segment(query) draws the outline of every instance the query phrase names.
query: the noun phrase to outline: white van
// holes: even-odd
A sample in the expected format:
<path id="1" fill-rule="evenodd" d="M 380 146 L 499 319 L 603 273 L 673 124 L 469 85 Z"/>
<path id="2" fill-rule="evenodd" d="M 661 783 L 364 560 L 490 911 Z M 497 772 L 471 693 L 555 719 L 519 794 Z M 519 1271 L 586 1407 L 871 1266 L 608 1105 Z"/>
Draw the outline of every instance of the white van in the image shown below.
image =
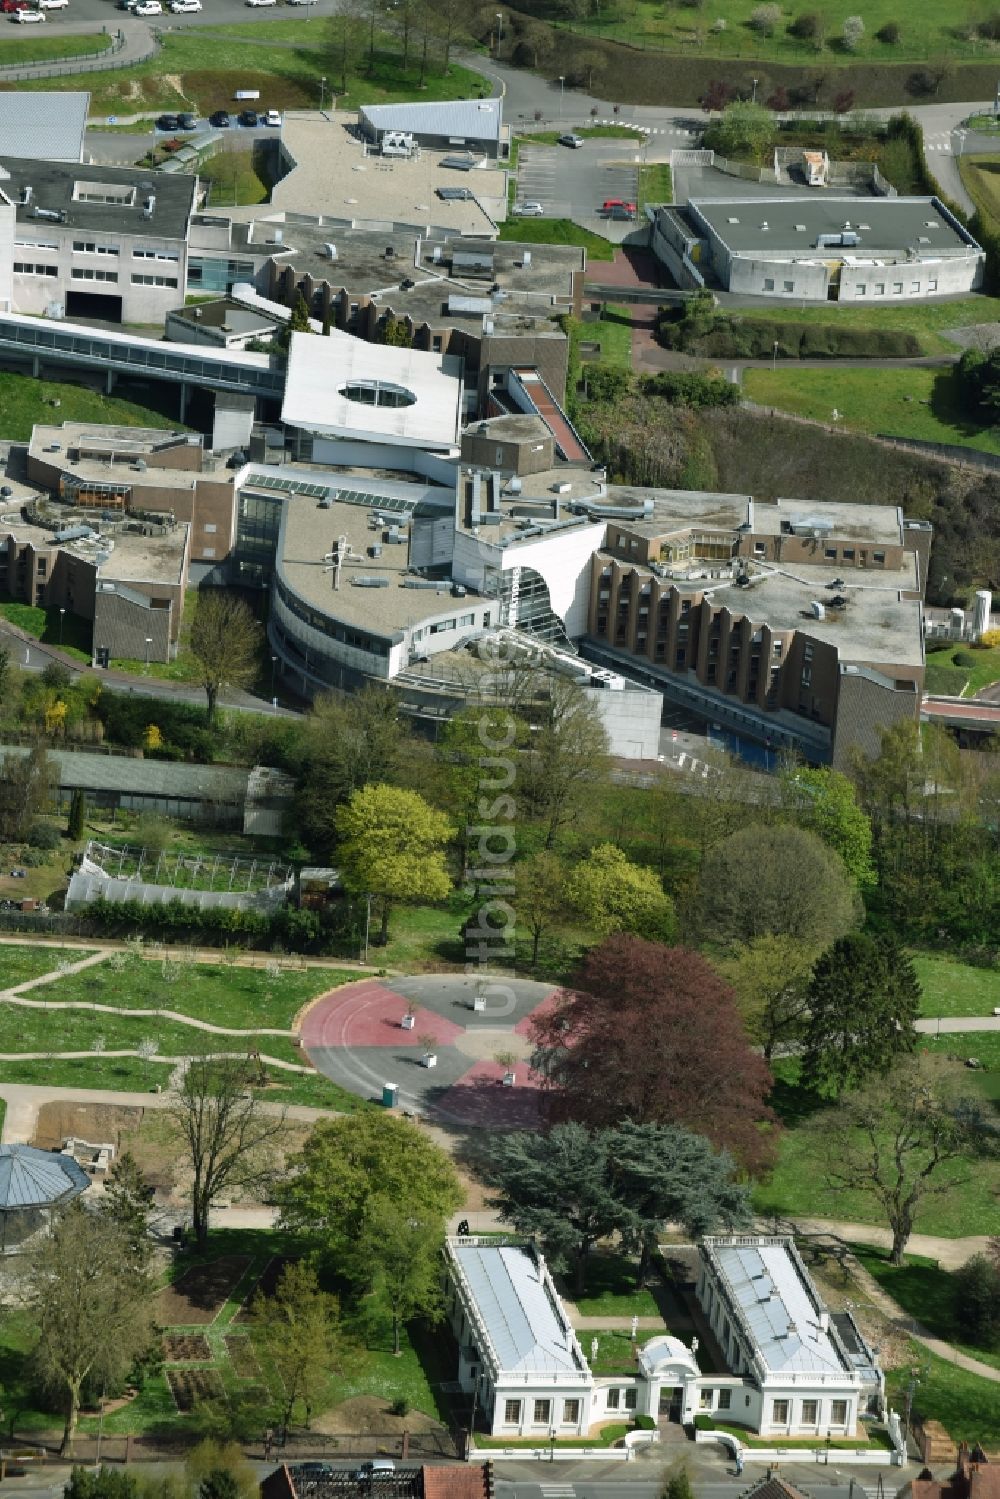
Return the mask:
<path id="1" fill-rule="evenodd" d="M 169 10 L 174 13 L 202 12 L 202 4 L 202 0 L 170 0 Z"/>

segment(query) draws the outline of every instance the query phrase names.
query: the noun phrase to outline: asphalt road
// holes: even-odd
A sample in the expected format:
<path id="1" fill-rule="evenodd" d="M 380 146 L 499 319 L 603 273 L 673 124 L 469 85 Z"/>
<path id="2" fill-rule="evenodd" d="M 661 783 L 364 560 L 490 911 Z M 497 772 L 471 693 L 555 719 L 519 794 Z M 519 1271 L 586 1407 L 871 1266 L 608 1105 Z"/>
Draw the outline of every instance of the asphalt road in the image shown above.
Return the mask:
<path id="1" fill-rule="evenodd" d="M 521 146 L 518 165 L 518 202 L 539 201 L 549 217 L 570 218 L 581 224 L 590 221 L 595 232 L 604 232 L 613 226 L 605 223 L 598 210 L 607 198 L 636 203 L 638 186 L 637 141 L 588 139 L 583 147 L 576 149 L 559 146 Z"/>

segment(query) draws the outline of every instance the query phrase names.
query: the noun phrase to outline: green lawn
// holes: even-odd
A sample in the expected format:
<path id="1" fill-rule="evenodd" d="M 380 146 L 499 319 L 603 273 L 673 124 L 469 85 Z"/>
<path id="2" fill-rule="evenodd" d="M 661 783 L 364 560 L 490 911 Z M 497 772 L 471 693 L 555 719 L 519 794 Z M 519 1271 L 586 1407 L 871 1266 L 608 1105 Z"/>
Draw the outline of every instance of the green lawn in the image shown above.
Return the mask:
<path id="1" fill-rule="evenodd" d="M 849 302 L 826 303 L 820 306 L 774 306 L 757 314 L 753 308 L 741 308 L 736 315 L 743 321 L 753 321 L 756 315 L 770 322 L 808 323 L 818 325 L 837 324 L 865 329 L 910 332 L 919 338 L 926 354 L 948 353 L 953 355 L 959 352 L 956 345 L 941 336 L 945 330 L 1000 320 L 1000 298 L 977 296 L 946 301 L 875 306 Z"/>
<path id="2" fill-rule="evenodd" d="M 601 236 L 583 228 L 567 219 L 526 218 L 515 216 L 501 225 L 499 235 L 500 240 L 519 242 L 578 246 L 586 249 L 589 260 L 608 261 L 613 259 L 616 246 Z"/>
<path id="3" fill-rule="evenodd" d="M 904 1364 L 887 1372 L 886 1385 L 888 1404 L 899 1412 L 905 1409 L 907 1393 L 914 1371 L 918 1373 L 913 1400 L 914 1415 L 940 1421 L 955 1442 L 981 1443 L 988 1451 L 1000 1447 L 1000 1386 L 981 1377 L 967 1373 L 930 1353 L 921 1345 L 909 1343 Z"/>
<path id="4" fill-rule="evenodd" d="M 300 970 L 284 970 L 270 977 L 265 969 L 204 963 L 181 968 L 174 953 L 166 955 L 172 960 L 164 978 L 164 963 L 158 958 L 129 958 L 120 971 L 108 960 L 78 973 L 57 978 L 35 996 L 48 1001 L 106 1003 L 129 1009 L 162 1008 L 228 1028 L 252 1029 L 256 1026 L 290 1030 L 296 1014 L 306 1002 L 359 977 L 358 973 L 345 969 L 311 967 Z"/>
<path id="5" fill-rule="evenodd" d="M 47 608 L 15 602 L 0 603 L 0 614 L 12 624 L 43 643 L 60 647 L 66 655 L 87 665 L 91 662 L 92 624 L 81 617 L 67 612 L 61 617 L 59 608 L 52 606 Z"/>
<path id="6" fill-rule="evenodd" d="M 991 685 L 1000 679 L 1000 648 L 986 648 L 959 644 L 940 650 L 929 650 L 927 657 L 928 691 L 944 692 L 946 688 L 950 688 L 946 695 L 974 695 L 983 688 Z M 972 666 L 958 664 L 954 658 L 959 651 L 969 653 L 975 659 Z"/>
<path id="7" fill-rule="evenodd" d="M 823 1217 L 884 1226 L 884 1219 L 873 1199 L 858 1190 L 837 1191 L 828 1184 L 826 1141 L 821 1127 L 810 1125 L 823 1103 L 797 1084 L 798 1063 L 781 1059 L 772 1066 L 777 1080 L 771 1101 L 786 1127 L 780 1141 L 778 1161 L 770 1177 L 756 1184 L 752 1198 L 756 1211 L 764 1216 Z M 916 1231 L 947 1237 L 995 1233 L 997 1221 L 997 1195 L 1000 1190 L 1000 1161 L 962 1160 L 943 1167 L 935 1180 L 941 1183 L 954 1183 L 954 1190 L 925 1200 L 917 1212 Z M 986 1038 L 979 1036 L 951 1037 L 928 1041 L 927 1050 L 988 1057 L 979 1043 Z M 956 1070 L 956 1074 L 972 1093 L 989 1096 L 995 1074 Z M 1000 1033 L 993 1033 L 999 1044 Z"/>
<path id="8" fill-rule="evenodd" d="M 369 945 L 369 962 L 384 964 L 385 968 L 405 970 L 443 968 L 465 962 L 465 948 L 460 936 L 460 927 L 472 908 L 472 902 L 458 893 L 441 906 L 396 906 L 391 914 L 388 946 Z M 373 912 L 371 937 L 376 935 L 377 923 Z"/>
<path id="9" fill-rule="evenodd" d="M 571 367 L 575 367 L 579 356 L 578 351 L 580 342 L 597 342 L 600 346 L 600 362 L 621 368 L 630 370 L 632 362 L 631 312 L 628 307 L 608 304 L 599 320 L 584 322 L 574 319 L 568 319 L 572 346 L 570 358 Z M 581 377 L 586 375 L 587 361 L 580 364 Z"/>
<path id="10" fill-rule="evenodd" d="M 18 37 L 4 37 L 0 42 L 0 68 L 70 58 L 94 57 L 108 51 L 112 40 L 110 35 L 50 34 L 46 26 L 46 35 L 37 34 Z"/>
<path id="11" fill-rule="evenodd" d="M 934 953 L 914 953 L 913 961 L 923 992 L 921 1011 L 922 1016 L 991 1016 L 995 1007 L 1000 1006 L 1000 970 L 974 966 Z"/>
<path id="12" fill-rule="evenodd" d="M 549 1438 L 525 1439 L 483 1436 L 477 1433 L 474 1440 L 474 1450 L 480 1449 L 488 1451 L 494 1449 L 511 1448 L 533 1450 L 548 1450 L 552 1445 L 557 1451 L 561 1448 L 596 1448 L 613 1446 L 623 1438 L 630 1427 L 623 1423 L 615 1423 L 604 1427 L 597 1436 L 557 1438 L 552 1444 Z"/>
<path id="13" fill-rule="evenodd" d="M 1000 155 L 964 155 L 959 158 L 959 170 L 963 184 L 976 205 L 988 220 L 992 220 L 995 226 L 1000 220 Z"/>
<path id="14" fill-rule="evenodd" d="M 599 1329 L 593 1331 L 589 1330 L 579 1332 L 579 1339 L 594 1375 L 623 1374 L 634 1374 L 636 1369 L 636 1350 L 651 1335 L 643 1330 L 638 1335 L 634 1343 L 628 1333 L 612 1329 Z M 595 1337 L 599 1343 L 596 1357 L 592 1356 L 592 1341 Z"/>
<path id="15" fill-rule="evenodd" d="M 987 1101 L 1000 1107 L 1000 1031 L 974 1031 L 921 1037 L 921 1048 L 933 1054 L 954 1057 L 964 1064 L 966 1059 L 975 1059 L 982 1063 L 982 1069 L 966 1069 L 966 1078 L 971 1091 L 980 1093 Z"/>
<path id="16" fill-rule="evenodd" d="M 118 425 L 151 427 L 161 429 L 189 430 L 178 420 L 150 407 L 116 396 L 109 396 L 91 387 L 64 381 L 38 380 L 23 374 L 0 372 L 0 409 L 3 413 L 3 432 L 6 439 L 22 442 L 28 440 L 35 423 L 72 422 L 113 423 Z M 50 88 L 63 83 L 63 79 L 48 79 L 44 81 Z M 55 400 L 60 402 L 59 408 L 52 408 Z M 19 88 L 30 86 L 20 83 Z"/>
<path id="17" fill-rule="evenodd" d="M 640 215 L 645 204 L 669 203 L 673 201 L 672 174 L 668 163 L 656 163 L 639 168 L 638 208 Z"/>
<path id="18" fill-rule="evenodd" d="M 978 427 L 963 418 L 953 371 L 914 367 L 864 369 L 852 368 L 779 368 L 775 371 L 762 368 L 746 369 L 743 382 L 744 392 L 755 403 L 872 435 L 877 433 L 966 446 L 1000 454 L 1000 429 Z"/>
<path id="19" fill-rule="evenodd" d="M 12 988 L 57 970 L 61 961 L 72 962 L 87 954 L 77 950 L 53 947 L 5 944 L 0 944 L 0 989 Z"/>
<path id="20" fill-rule="evenodd" d="M 573 1294 L 572 1286 L 566 1282 L 562 1286 L 563 1293 L 575 1302 L 582 1316 L 657 1316 L 661 1314 L 652 1293 L 648 1288 L 636 1289 L 635 1279 L 637 1264 L 621 1255 L 606 1253 L 594 1253 L 588 1263 L 585 1295 L 578 1298 Z"/>
<path id="21" fill-rule="evenodd" d="M 220 150 L 205 157 L 198 166 L 198 175 L 202 181 L 211 184 L 210 207 L 217 209 L 224 205 L 254 204 L 266 201 L 270 189 L 257 173 L 251 153 Z"/>
<path id="22" fill-rule="evenodd" d="M 902 1309 L 918 1320 L 932 1335 L 960 1348 L 974 1358 L 1000 1368 L 1000 1347 L 985 1350 L 970 1344 L 965 1340 L 956 1322 L 957 1298 L 954 1277 L 934 1260 L 909 1254 L 901 1267 L 890 1265 L 884 1252 L 874 1248 L 854 1245 L 854 1254 L 879 1284 Z"/>
<path id="23" fill-rule="evenodd" d="M 193 108 L 204 114 L 232 105 L 234 94 L 241 88 L 259 88 L 262 106 L 280 108 L 319 106 L 320 78 L 326 76 L 336 91 L 340 82 L 336 58 L 338 24 L 334 19 L 315 18 L 198 28 L 174 34 L 166 31 L 158 54 L 121 72 L 95 72 L 19 83 L 18 88 L 90 89 L 92 115 L 136 114 L 147 110 Z M 360 104 L 412 98 L 419 83 L 419 60 L 413 47 L 414 63 L 404 72 L 394 51 L 376 50 L 374 69 L 369 73 L 359 58 L 356 73 L 348 72 L 346 94 L 337 93 L 337 108 L 355 108 Z M 489 89 L 483 77 L 453 63 L 445 75 L 433 53 L 420 96 L 423 101 L 479 96 Z M 381 34 L 382 48 L 395 41 Z"/>
<path id="24" fill-rule="evenodd" d="M 724 27 L 716 30 L 716 14 L 659 4 L 657 0 L 640 0 L 626 5 L 623 0 L 609 0 L 592 18 L 572 22 L 572 29 L 588 36 L 613 38 L 637 47 L 742 61 L 748 66 L 769 61 L 834 66 L 857 59 L 887 63 L 926 59 L 939 54 L 983 58 L 991 45 L 977 38 L 973 23 L 983 15 L 971 0 L 960 0 L 944 9 L 931 0 L 916 0 L 902 11 L 894 0 L 873 0 L 864 8 L 864 34 L 854 52 L 848 52 L 840 38 L 845 17 L 857 13 L 850 0 L 833 0 L 820 12 L 820 39 L 799 39 L 789 34 L 788 25 L 803 9 L 795 6 L 784 8 L 778 23 L 768 34 L 749 25 L 757 0 L 730 0 L 723 10 Z M 900 26 L 900 38 L 896 44 L 879 41 L 877 33 L 889 21 Z"/>

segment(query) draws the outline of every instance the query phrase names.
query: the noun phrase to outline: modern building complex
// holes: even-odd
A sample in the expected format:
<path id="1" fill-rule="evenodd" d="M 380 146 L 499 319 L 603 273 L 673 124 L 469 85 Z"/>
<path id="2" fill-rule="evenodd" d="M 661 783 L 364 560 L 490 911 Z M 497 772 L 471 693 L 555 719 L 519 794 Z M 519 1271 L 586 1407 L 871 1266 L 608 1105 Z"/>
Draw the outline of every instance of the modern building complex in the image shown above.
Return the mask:
<path id="1" fill-rule="evenodd" d="M 937 197 L 854 197 L 800 192 L 783 196 L 706 199 L 658 209 L 652 235 L 653 250 L 683 287 L 702 284 L 735 293 L 811 301 L 901 301 L 959 294 L 980 288 L 986 253 Z"/>
<path id="2" fill-rule="evenodd" d="M 706 1318 L 705 1338 L 688 1345 L 666 1333 L 638 1345 L 635 1373 L 594 1376 L 543 1259 L 535 1245 L 515 1239 L 453 1238 L 446 1243 L 446 1306 L 458 1347 L 458 1383 L 473 1400 L 475 1429 L 510 1438 L 587 1436 L 605 1424 L 644 1415 L 658 1421 L 692 1422 L 698 1413 L 717 1412 L 720 1421 L 765 1436 L 856 1437 L 860 1418 L 883 1413 L 883 1378 L 876 1359 L 849 1314 L 831 1320 L 790 1238 L 744 1235 L 707 1238 L 699 1247 L 701 1269 L 694 1295 Z M 698 1352 L 710 1371 L 702 1373 Z"/>
<path id="3" fill-rule="evenodd" d="M 446 102 L 406 103 L 362 106 L 358 118 L 359 129 L 366 139 L 380 145 L 387 135 L 409 137 L 419 146 L 442 151 L 457 150 L 475 151 L 496 160 L 508 153 L 509 131 L 503 124 L 503 101 L 501 97 Z"/>
<path id="4" fill-rule="evenodd" d="M 187 278 L 187 234 L 197 192 L 197 178 L 179 175 L 150 174 L 136 169 L 76 164 L 0 156 L 0 309 L 36 315 L 95 318 L 118 323 L 162 325 L 169 309 L 184 298 Z"/>

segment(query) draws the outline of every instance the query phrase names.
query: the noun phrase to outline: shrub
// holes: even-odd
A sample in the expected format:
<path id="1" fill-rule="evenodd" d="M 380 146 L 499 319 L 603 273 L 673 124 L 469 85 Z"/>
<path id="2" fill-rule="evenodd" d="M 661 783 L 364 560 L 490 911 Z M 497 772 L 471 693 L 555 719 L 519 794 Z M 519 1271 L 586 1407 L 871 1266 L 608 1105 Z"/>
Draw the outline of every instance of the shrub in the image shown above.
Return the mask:
<path id="1" fill-rule="evenodd" d="M 865 29 L 862 17 L 858 15 L 845 17 L 842 29 L 842 38 L 844 46 L 848 51 L 856 51 L 864 37 Z"/>
<path id="2" fill-rule="evenodd" d="M 957 650 L 952 658 L 955 666 L 966 669 L 974 669 L 978 664 L 976 657 L 970 650 Z"/>
<path id="3" fill-rule="evenodd" d="M 987 17 L 980 21 L 977 26 L 977 31 L 982 38 L 990 40 L 1000 40 L 1000 12 L 993 12 Z"/>
<path id="4" fill-rule="evenodd" d="M 711 80 L 707 87 L 701 101 L 703 108 L 708 112 L 720 112 L 730 103 L 734 96 L 734 91 L 731 85 L 722 80 Z"/>
<path id="5" fill-rule="evenodd" d="M 700 1430 L 707 1431 L 715 1429 L 716 1424 L 713 1416 L 705 1413 L 697 1413 L 694 1418 L 694 1425 L 696 1430 Z"/>
<path id="6" fill-rule="evenodd" d="M 719 377 L 683 372 L 665 371 L 642 382 L 646 394 L 659 397 L 671 404 L 695 408 L 701 408 L 737 405 L 742 397 L 737 386 Z"/>
<path id="7" fill-rule="evenodd" d="M 790 35 L 800 40 L 814 40 L 822 33 L 822 18 L 817 12 L 807 12 L 799 15 L 791 22 L 787 29 Z"/>
<path id="8" fill-rule="evenodd" d="M 884 24 L 875 34 L 878 41 L 888 45 L 896 45 L 900 41 L 901 31 L 897 22 L 889 21 Z"/>
<path id="9" fill-rule="evenodd" d="M 59 846 L 61 839 L 59 831 L 53 825 L 43 822 L 35 822 L 29 828 L 26 835 L 26 842 L 33 848 L 41 850 L 52 850 Z"/>
<path id="10" fill-rule="evenodd" d="M 914 96 L 921 97 L 933 94 L 937 91 L 939 81 L 937 75 L 928 69 L 922 68 L 915 70 L 909 75 L 906 82 L 907 91 Z"/>
<path id="11" fill-rule="evenodd" d="M 971 1258 L 954 1274 L 956 1315 L 960 1326 L 970 1341 L 981 1347 L 990 1348 L 996 1346 L 1000 1338 L 1000 1266 L 982 1253 Z"/>
<path id="12" fill-rule="evenodd" d="M 653 1417 L 641 1414 L 636 1416 L 634 1421 L 635 1429 L 644 1431 L 655 1430 L 657 1425 L 656 1421 Z"/>
<path id="13" fill-rule="evenodd" d="M 791 105 L 790 97 L 787 89 L 783 86 L 778 86 L 766 101 L 769 109 L 782 113 L 788 111 Z"/>
<path id="14" fill-rule="evenodd" d="M 844 89 L 836 95 L 833 102 L 835 114 L 847 114 L 853 109 L 855 101 L 855 92 L 851 89 Z"/>
<path id="15" fill-rule="evenodd" d="M 390 1408 L 391 1414 L 398 1417 L 405 1417 L 409 1412 L 410 1408 L 410 1404 L 408 1400 L 405 1396 L 398 1396 L 393 1401 Z"/>
<path id="16" fill-rule="evenodd" d="M 781 9 L 780 5 L 773 3 L 758 4 L 752 11 L 749 24 L 755 30 L 766 36 L 771 36 L 781 18 Z"/>
<path id="17" fill-rule="evenodd" d="M 1000 629 L 989 629 L 983 633 L 978 643 L 980 647 L 987 648 L 995 648 L 1000 647 Z"/>

